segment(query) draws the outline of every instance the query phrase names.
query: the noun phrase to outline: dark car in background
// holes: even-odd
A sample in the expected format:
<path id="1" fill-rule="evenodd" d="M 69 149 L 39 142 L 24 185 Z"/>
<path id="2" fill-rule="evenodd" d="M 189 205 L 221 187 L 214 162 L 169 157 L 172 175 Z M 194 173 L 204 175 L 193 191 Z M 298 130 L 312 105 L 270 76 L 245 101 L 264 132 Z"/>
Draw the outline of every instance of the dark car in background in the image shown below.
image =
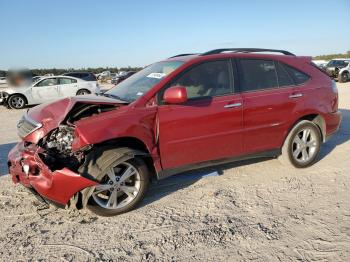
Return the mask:
<path id="1" fill-rule="evenodd" d="M 71 72 L 63 74 L 63 75 L 67 76 L 74 77 L 87 81 L 97 81 L 97 80 L 96 76 L 92 73 L 86 72 Z"/>
<path id="2" fill-rule="evenodd" d="M 116 85 L 123 81 L 131 76 L 137 72 L 135 71 L 129 71 L 121 75 L 119 75 L 117 76 L 112 78 L 111 83 Z"/>

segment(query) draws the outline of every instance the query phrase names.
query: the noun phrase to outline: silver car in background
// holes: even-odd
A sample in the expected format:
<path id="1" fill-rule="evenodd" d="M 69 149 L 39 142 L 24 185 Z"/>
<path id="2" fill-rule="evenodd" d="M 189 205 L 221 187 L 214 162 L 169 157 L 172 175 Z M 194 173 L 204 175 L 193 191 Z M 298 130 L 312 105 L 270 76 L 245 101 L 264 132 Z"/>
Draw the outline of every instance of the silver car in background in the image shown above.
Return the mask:
<path id="1" fill-rule="evenodd" d="M 58 99 L 77 95 L 94 94 L 100 93 L 100 89 L 96 81 L 86 81 L 78 78 L 66 76 L 54 76 L 52 77 L 43 77 L 38 81 L 26 86 L 12 87 L 13 86 L 0 87 L 0 103 L 5 103 L 11 108 L 20 109 L 27 105 L 34 105 L 52 101 Z"/>

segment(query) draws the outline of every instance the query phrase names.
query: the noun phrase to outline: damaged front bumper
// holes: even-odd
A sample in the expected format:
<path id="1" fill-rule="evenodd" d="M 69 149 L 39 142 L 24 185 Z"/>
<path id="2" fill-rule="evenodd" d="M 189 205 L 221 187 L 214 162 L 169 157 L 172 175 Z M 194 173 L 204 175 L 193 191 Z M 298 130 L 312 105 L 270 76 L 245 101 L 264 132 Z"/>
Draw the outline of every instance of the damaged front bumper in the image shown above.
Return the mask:
<path id="1" fill-rule="evenodd" d="M 61 206 L 65 206 L 76 193 L 88 187 L 97 185 L 98 183 L 66 168 L 59 170 L 51 171 L 45 164 L 39 156 L 45 151 L 34 144 L 28 144 L 22 141 L 17 144 L 9 153 L 8 160 L 9 173 L 12 175 L 12 179 L 14 183 L 20 183 L 26 187 L 33 189 L 42 197 Z"/>

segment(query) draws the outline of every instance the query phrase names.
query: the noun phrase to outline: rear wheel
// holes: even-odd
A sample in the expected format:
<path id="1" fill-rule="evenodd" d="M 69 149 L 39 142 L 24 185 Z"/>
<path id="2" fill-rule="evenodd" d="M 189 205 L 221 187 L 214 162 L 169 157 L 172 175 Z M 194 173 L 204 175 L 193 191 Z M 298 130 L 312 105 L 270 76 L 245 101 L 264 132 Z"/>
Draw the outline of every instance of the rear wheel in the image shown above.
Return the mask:
<path id="1" fill-rule="evenodd" d="M 10 96 L 8 100 L 8 104 L 10 108 L 15 109 L 22 109 L 26 105 L 26 101 L 25 97 L 21 95 L 15 95 L 17 94 Z"/>
<path id="2" fill-rule="evenodd" d="M 338 80 L 339 83 L 343 83 L 348 82 L 350 77 L 348 72 L 343 72 L 343 73 L 339 75 Z"/>
<path id="3" fill-rule="evenodd" d="M 77 95 L 83 95 L 90 94 L 92 93 L 88 90 L 86 89 L 82 89 L 77 91 Z"/>
<path id="4" fill-rule="evenodd" d="M 282 163 L 293 166 L 297 168 L 303 168 L 307 167 L 311 165 L 316 161 L 320 151 L 321 141 L 321 134 L 319 128 L 312 122 L 305 120 L 298 123 L 290 132 L 286 139 L 284 144 L 282 148 L 282 154 L 279 158 Z"/>
<path id="5" fill-rule="evenodd" d="M 114 216 L 132 210 L 143 198 L 148 187 L 149 181 L 149 174 L 148 169 L 143 159 L 137 156 L 132 156 L 132 150 L 130 149 L 121 148 L 121 149 L 106 150 L 96 161 L 100 171 L 93 173 L 89 172 L 101 183 L 95 187 L 90 196 L 87 207 L 93 212 L 99 215 L 106 216 Z"/>

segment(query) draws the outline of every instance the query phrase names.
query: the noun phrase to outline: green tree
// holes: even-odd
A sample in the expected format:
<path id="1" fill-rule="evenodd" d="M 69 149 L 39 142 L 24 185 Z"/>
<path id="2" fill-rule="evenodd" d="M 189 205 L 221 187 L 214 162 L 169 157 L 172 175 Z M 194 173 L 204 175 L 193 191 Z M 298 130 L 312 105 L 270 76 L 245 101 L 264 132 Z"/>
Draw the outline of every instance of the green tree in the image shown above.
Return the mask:
<path id="1" fill-rule="evenodd" d="M 347 53 L 341 54 L 337 54 L 321 55 L 313 57 L 314 60 L 329 60 L 337 58 L 350 58 L 350 51 L 345 52 Z"/>

